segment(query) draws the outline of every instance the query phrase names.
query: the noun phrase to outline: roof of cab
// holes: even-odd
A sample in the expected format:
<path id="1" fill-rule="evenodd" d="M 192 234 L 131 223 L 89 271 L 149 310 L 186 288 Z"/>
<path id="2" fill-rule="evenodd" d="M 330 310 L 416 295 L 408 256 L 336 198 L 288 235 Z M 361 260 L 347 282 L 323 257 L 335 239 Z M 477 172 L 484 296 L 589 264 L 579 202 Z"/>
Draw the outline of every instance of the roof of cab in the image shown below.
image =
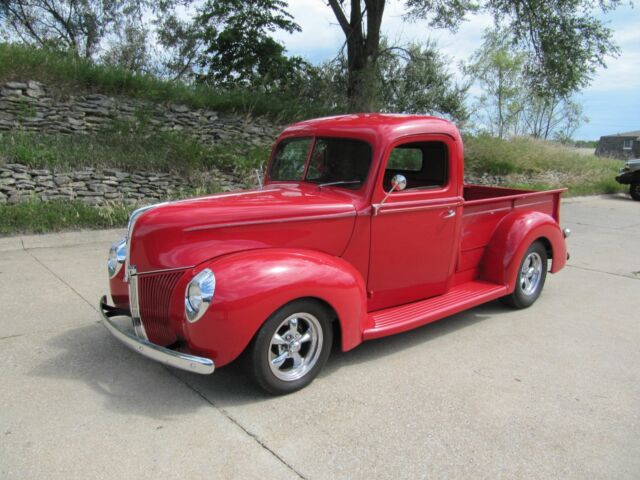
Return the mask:
<path id="1" fill-rule="evenodd" d="M 393 141 L 397 138 L 416 134 L 433 133 L 448 134 L 457 139 L 459 135 L 458 131 L 454 124 L 444 119 L 430 116 L 397 114 L 384 114 L 372 113 L 370 114 L 352 114 L 320 118 L 303 121 L 291 125 L 285 129 L 281 136 L 300 135 L 331 135 L 336 133 L 349 134 L 356 136 L 385 136 L 387 140 Z"/>

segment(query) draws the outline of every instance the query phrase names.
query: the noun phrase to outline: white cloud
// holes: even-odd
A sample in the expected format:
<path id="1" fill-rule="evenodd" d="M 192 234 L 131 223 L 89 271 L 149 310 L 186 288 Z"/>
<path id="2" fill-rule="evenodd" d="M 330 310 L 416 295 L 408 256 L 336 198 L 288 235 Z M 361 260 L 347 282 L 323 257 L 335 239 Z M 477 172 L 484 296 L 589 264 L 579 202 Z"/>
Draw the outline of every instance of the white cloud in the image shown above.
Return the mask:
<path id="1" fill-rule="evenodd" d="M 314 62 L 331 59 L 336 55 L 344 41 L 344 36 L 330 8 L 324 0 L 289 0 L 288 10 L 293 16 L 295 20 L 301 27 L 303 31 L 290 34 L 281 31 L 274 34 L 275 38 L 285 44 L 289 54 L 300 55 Z"/>
<path id="2" fill-rule="evenodd" d="M 610 58 L 607 62 L 607 68 L 600 68 L 592 84 L 585 92 L 596 91 L 632 90 L 636 92 L 640 89 L 640 13 L 636 10 L 630 9 L 628 21 L 614 29 L 614 40 L 620 46 L 621 52 L 619 58 Z"/>

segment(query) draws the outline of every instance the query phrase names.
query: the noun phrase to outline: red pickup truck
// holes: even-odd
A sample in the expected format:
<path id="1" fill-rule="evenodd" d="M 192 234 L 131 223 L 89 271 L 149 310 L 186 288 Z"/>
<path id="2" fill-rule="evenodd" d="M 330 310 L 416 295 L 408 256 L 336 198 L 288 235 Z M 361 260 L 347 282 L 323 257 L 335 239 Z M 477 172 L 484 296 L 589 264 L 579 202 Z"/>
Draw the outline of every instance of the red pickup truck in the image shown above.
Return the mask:
<path id="1" fill-rule="evenodd" d="M 561 189 L 539 192 L 463 184 L 463 144 L 457 128 L 446 120 L 422 116 L 359 114 L 304 121 L 286 128 L 275 143 L 262 188 L 164 203 L 139 209 L 131 214 L 126 237 L 111 248 L 108 264 L 112 305 L 103 297 L 100 303 L 105 325 L 117 339 L 141 354 L 178 368 L 206 375 L 242 355 L 247 362 L 250 374 L 264 390 L 278 395 L 308 386 L 326 361 L 335 340 L 345 352 L 367 340 L 403 332 L 498 298 L 516 309 L 530 306 L 540 295 L 549 265 L 552 273 L 562 270 L 568 257 L 565 242 L 568 230 L 562 231 L 558 225 Z M 126 316 L 127 328 L 114 317 Z"/>

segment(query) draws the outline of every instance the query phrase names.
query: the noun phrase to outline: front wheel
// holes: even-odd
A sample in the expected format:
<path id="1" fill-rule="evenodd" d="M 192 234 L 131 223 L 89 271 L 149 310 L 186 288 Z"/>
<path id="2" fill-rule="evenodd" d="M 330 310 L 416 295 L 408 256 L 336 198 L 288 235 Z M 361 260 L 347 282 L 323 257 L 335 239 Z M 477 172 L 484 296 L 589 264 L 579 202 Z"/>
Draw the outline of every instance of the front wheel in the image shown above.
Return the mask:
<path id="1" fill-rule="evenodd" d="M 539 241 L 535 241 L 525 253 L 519 268 L 514 291 L 510 295 L 500 298 L 502 302 L 511 307 L 520 309 L 529 307 L 535 302 L 540 295 L 545 282 L 547 270 L 547 254 L 545 246 Z"/>
<path id="2" fill-rule="evenodd" d="M 290 393 L 303 388 L 313 381 L 326 361 L 330 353 L 333 339 L 333 331 L 330 313 L 322 304 L 312 300 L 302 299 L 286 305 L 273 314 L 264 324 L 258 332 L 249 349 L 250 373 L 258 385 L 267 392 L 277 395 Z"/>
<path id="3" fill-rule="evenodd" d="M 635 183 L 630 185 L 630 187 L 629 192 L 633 200 L 640 201 L 640 183 Z"/>

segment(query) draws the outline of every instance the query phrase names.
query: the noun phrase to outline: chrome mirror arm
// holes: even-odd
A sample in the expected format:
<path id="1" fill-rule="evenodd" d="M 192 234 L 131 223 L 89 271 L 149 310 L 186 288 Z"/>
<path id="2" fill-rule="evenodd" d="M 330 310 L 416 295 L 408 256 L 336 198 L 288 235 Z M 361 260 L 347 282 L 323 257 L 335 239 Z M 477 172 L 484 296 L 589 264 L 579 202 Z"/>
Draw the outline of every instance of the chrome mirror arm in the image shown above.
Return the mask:
<path id="1" fill-rule="evenodd" d="M 397 174 L 391 179 L 391 187 L 382 200 L 378 205 L 374 205 L 374 215 L 377 215 L 380 208 L 388 198 L 394 191 L 401 191 L 405 189 L 407 185 L 407 180 L 403 175 Z"/>

